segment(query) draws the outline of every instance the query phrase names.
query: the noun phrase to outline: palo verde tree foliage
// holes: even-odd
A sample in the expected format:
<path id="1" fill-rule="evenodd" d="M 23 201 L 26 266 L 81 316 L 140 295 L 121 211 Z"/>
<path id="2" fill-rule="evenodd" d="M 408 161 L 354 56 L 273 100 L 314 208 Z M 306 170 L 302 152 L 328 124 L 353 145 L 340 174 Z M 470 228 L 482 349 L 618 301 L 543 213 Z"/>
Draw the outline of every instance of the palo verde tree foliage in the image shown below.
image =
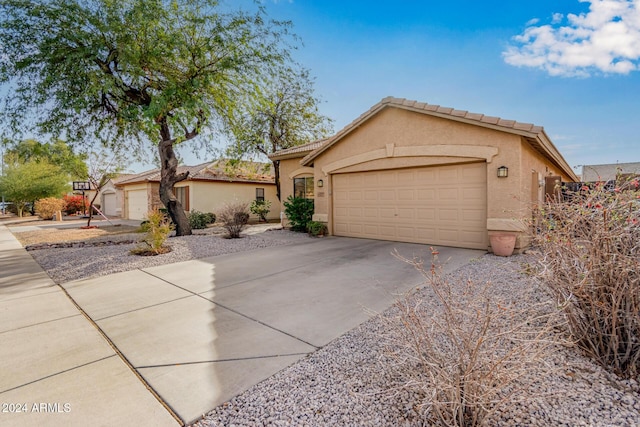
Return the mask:
<path id="1" fill-rule="evenodd" d="M 5 118 L 15 131 L 31 121 L 42 134 L 61 135 L 74 144 L 97 139 L 108 144 L 125 144 L 132 155 L 149 140 L 157 145 L 161 167 L 160 197 L 176 227 L 176 235 L 191 234 L 189 222 L 173 191 L 173 185 L 187 178 L 187 173 L 177 173 L 178 160 L 174 151 L 174 145 L 194 138 L 215 125 L 234 109 L 235 99 L 263 76 L 288 61 L 289 41 L 289 23 L 270 21 L 259 5 L 256 12 L 227 11 L 215 0 L 5 0 L 0 3 L 0 83 L 9 83 L 10 92 L 4 106 Z"/>
<path id="2" fill-rule="evenodd" d="M 325 137 L 332 132 L 332 121 L 318 112 L 320 100 L 314 95 L 313 82 L 307 70 L 300 68 L 283 67 L 268 80 L 247 94 L 247 99 L 241 104 L 243 108 L 235 109 L 228 123 L 233 142 L 228 151 L 231 157 L 240 157 L 247 154 L 255 154 L 267 156 L 280 150 L 297 146 Z M 281 200 L 279 168 L 279 161 L 272 160 L 275 177 L 277 196 Z"/>

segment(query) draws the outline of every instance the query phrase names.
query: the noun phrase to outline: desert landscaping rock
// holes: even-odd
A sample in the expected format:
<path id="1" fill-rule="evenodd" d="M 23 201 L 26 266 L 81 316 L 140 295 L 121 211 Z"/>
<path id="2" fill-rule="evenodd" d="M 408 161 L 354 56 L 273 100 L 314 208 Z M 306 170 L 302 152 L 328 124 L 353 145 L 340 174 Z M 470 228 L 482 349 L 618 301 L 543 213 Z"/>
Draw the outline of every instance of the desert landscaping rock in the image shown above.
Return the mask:
<path id="1" fill-rule="evenodd" d="M 194 427 L 217 426 L 419 426 L 428 425 L 425 395 L 429 389 L 420 391 L 403 389 L 408 377 L 407 370 L 416 368 L 409 365 L 390 365 L 385 355 L 384 338 L 394 332 L 388 319 L 396 313 L 392 307 L 357 327 L 319 350 L 209 412 Z M 511 401 L 490 417 L 487 426 L 640 426 L 640 387 L 635 380 L 622 380 L 589 360 L 574 347 L 556 344 L 540 366 L 531 366 L 530 374 L 521 380 L 521 386 L 531 391 L 527 399 Z M 116 245 L 37 249 L 29 252 L 57 283 L 81 278 L 272 246 L 310 238 L 305 234 L 279 230 L 245 236 L 240 239 L 226 239 L 217 234 L 209 234 L 170 238 L 168 244 L 174 249 L 170 253 L 154 257 L 139 257 L 129 254 L 129 249 L 137 245 L 129 243 Z M 537 261 L 534 254 L 506 258 L 486 255 L 449 275 L 448 279 L 454 283 L 463 283 L 469 279 L 477 283 L 490 282 L 495 296 L 522 304 L 534 303 L 549 298 L 544 289 L 529 272 L 529 266 Z M 422 287 L 415 292 L 425 300 L 431 297 L 429 287 Z"/>
<path id="2" fill-rule="evenodd" d="M 286 244 L 294 240 L 312 238 L 303 233 L 296 233 L 286 230 L 275 230 L 257 234 L 245 235 L 237 239 L 228 239 L 214 229 L 206 232 L 195 233 L 191 236 L 168 238 L 167 245 L 173 249 L 169 253 L 156 256 L 139 256 L 130 254 L 130 250 L 136 248 L 140 239 L 141 235 L 122 234 L 117 239 L 105 244 L 105 241 L 95 241 L 84 244 L 73 242 L 53 244 L 43 244 L 41 249 L 33 249 L 29 252 L 56 283 L 62 283 L 73 280 L 162 265 L 194 259 L 200 259 L 213 256 Z"/>
<path id="3" fill-rule="evenodd" d="M 249 426 L 260 425 L 285 426 L 427 426 L 425 400 L 421 393 L 404 389 L 406 366 L 392 367 L 385 363 L 383 337 L 392 332 L 382 316 L 393 316 L 394 307 L 337 339 L 323 348 L 211 411 L 193 427 Z M 532 366 L 530 375 L 522 380 L 522 385 L 532 391 L 526 400 L 509 402 L 503 409 L 493 414 L 487 425 L 498 426 L 640 426 L 640 388 L 637 382 L 621 380 L 581 355 L 576 348 L 557 345 L 549 354 L 544 366 Z M 476 282 L 491 281 L 499 296 L 537 300 L 547 297 L 532 277 L 522 274 L 523 264 L 535 262 L 531 255 L 503 258 L 487 255 L 457 271 L 448 277 L 461 283 L 470 278 Z M 429 288 L 417 291 L 424 299 L 429 297 Z"/>

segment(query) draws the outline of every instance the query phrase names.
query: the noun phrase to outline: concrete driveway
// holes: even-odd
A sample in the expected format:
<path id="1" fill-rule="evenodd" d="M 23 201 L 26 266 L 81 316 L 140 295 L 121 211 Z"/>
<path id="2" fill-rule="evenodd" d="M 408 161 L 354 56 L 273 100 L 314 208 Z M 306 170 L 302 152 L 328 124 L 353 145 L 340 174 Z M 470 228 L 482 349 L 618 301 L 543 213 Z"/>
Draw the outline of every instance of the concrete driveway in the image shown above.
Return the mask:
<path id="1" fill-rule="evenodd" d="M 67 283 L 61 286 L 101 332 L 129 366 L 145 383 L 156 398 L 184 423 L 192 422 L 208 411 L 316 350 L 369 318 L 369 311 L 379 312 L 391 305 L 397 295 L 423 282 L 420 274 L 390 254 L 395 249 L 406 257 L 418 256 L 430 260 L 429 246 L 348 238 L 329 237 L 307 240 L 287 245 L 167 265 Z M 448 261 L 446 270 L 454 270 L 485 252 L 481 251 L 438 247 L 441 261 Z"/>

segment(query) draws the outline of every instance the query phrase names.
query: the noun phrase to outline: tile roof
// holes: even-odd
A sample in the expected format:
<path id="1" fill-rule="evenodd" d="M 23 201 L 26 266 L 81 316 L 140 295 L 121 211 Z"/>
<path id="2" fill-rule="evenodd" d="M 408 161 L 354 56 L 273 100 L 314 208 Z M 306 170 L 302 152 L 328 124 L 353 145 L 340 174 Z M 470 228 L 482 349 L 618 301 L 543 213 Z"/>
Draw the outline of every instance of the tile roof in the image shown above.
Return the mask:
<path id="1" fill-rule="evenodd" d="M 546 134 L 543 127 L 528 123 L 520 122 L 482 114 L 469 112 L 465 110 L 458 110 L 448 107 L 405 99 L 404 98 L 386 97 L 365 112 L 330 138 L 314 142 L 320 146 L 307 154 L 301 161 L 301 165 L 309 165 L 318 156 L 339 140 L 354 130 L 367 120 L 385 108 L 391 107 L 398 108 L 488 128 L 520 135 L 525 138 L 535 149 L 554 163 L 572 179 L 577 180 L 577 177 L 566 161 Z M 280 157 L 282 152 L 276 152 L 271 158 L 292 158 L 296 156 L 290 152 L 288 157 Z"/>
<path id="2" fill-rule="evenodd" d="M 302 145 L 296 146 L 286 149 L 280 150 L 273 154 L 268 157 L 275 159 L 281 159 L 289 157 L 300 157 L 299 154 L 306 154 L 315 150 L 321 147 L 329 138 L 326 138 L 318 140 Z"/>
<path id="3" fill-rule="evenodd" d="M 212 162 L 208 162 L 193 166 L 179 166 L 176 171 L 178 175 L 185 172 L 189 173 L 187 180 L 197 181 L 249 182 L 274 183 L 274 176 L 269 163 L 264 163 L 243 161 L 236 167 L 228 166 L 226 160 L 219 160 Z M 159 182 L 161 177 L 159 168 L 147 171 L 133 175 L 118 181 L 115 184 L 120 186 L 130 184 L 144 182 Z"/>

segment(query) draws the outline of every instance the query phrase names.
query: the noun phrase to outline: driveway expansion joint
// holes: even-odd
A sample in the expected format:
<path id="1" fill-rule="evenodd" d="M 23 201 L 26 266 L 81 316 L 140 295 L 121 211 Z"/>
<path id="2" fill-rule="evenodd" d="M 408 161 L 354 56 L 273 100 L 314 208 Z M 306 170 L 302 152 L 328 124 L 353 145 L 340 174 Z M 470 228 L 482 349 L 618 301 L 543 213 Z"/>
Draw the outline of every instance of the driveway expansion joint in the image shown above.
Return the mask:
<path id="1" fill-rule="evenodd" d="M 278 332 L 288 336 L 303 343 L 312 347 L 316 350 L 318 350 L 322 347 L 317 346 L 294 335 L 290 333 L 275 327 L 243 313 L 207 298 L 198 294 L 194 294 L 201 298 L 214 304 L 220 307 L 228 310 L 247 319 Z"/>
<path id="2" fill-rule="evenodd" d="M 184 362 L 178 363 L 174 363 L 151 365 L 137 366 L 136 369 L 145 369 L 180 366 L 193 365 L 213 363 L 230 362 L 239 361 L 256 360 L 265 359 L 271 359 L 283 357 L 298 356 L 305 356 L 311 354 L 315 352 L 315 350 L 310 352 L 287 353 L 285 354 L 269 355 L 246 357 L 231 358 L 200 361 Z"/>
<path id="3" fill-rule="evenodd" d="M 80 312 L 95 328 L 116 354 L 143 385 L 180 425 L 184 425 L 185 421 L 180 418 L 175 410 L 166 402 L 162 398 L 141 375 L 121 351 L 117 347 L 115 344 L 100 327 L 84 310 L 72 297 L 67 290 L 60 286 L 65 294 Z"/>
<path id="4" fill-rule="evenodd" d="M 48 375 L 42 377 L 26 383 L 15 386 L 5 390 L 0 390 L 0 394 L 4 393 L 39 382 L 71 371 L 103 361 L 117 356 L 118 355 L 114 353 L 114 354 L 104 357 L 82 364 Z"/>

